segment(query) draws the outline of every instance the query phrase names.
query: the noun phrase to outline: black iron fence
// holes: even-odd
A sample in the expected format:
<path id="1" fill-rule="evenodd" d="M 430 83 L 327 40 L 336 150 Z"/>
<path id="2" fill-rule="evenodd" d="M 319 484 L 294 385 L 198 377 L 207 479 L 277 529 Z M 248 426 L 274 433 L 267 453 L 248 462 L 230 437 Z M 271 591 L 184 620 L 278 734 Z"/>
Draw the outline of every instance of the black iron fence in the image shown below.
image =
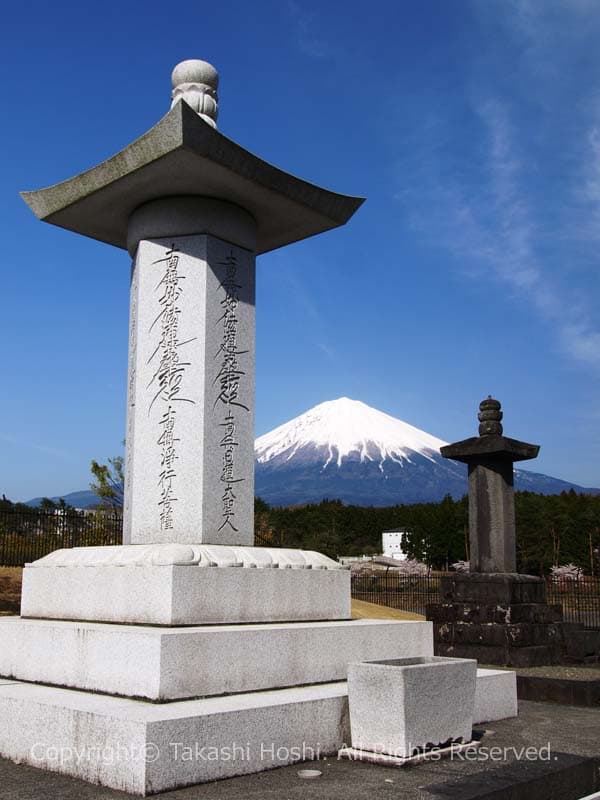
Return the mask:
<path id="1" fill-rule="evenodd" d="M 28 511 L 0 511 L 0 566 L 20 566 L 40 558 L 57 549 L 87 546 L 122 545 L 122 518 L 120 514 L 96 511 L 59 510 L 53 511 L 32 509 Z M 426 575 L 403 575 L 392 572 L 371 572 L 352 576 L 352 598 L 424 615 L 428 604 L 439 602 L 440 572 Z M 547 578 L 547 602 L 554 604 L 561 604 L 565 621 L 581 623 L 588 628 L 600 628 L 600 578 L 585 576 L 575 580 Z M 255 540 L 257 546 L 283 546 L 283 541 L 276 536 L 264 537 L 257 533 Z"/>
<path id="2" fill-rule="evenodd" d="M 380 573 L 353 575 L 351 579 L 352 598 L 359 600 L 382 605 L 405 611 L 425 615 L 426 605 L 439 602 L 440 575 L 402 575 L 395 573 L 383 572 Z"/>
<path id="3" fill-rule="evenodd" d="M 33 509 L 29 511 L 0 511 L 0 566 L 20 566 L 40 558 L 57 549 L 86 546 L 117 545 L 122 544 L 122 515 L 112 513 L 68 510 L 44 511 Z"/>
<path id="4" fill-rule="evenodd" d="M 122 514 L 102 511 L 78 510 L 70 509 L 44 510 L 33 508 L 28 511 L 20 511 L 6 510 L 0 511 L 0 566 L 11 566 L 20 567 L 58 549 L 87 546 L 122 545 Z M 257 534 L 254 541 L 257 546 L 283 547 L 283 539 L 277 535 L 267 537 Z"/>
<path id="5" fill-rule="evenodd" d="M 439 602 L 440 573 L 420 576 L 404 575 L 389 572 L 353 575 L 351 580 L 352 598 L 424 615 L 427 605 Z M 551 604 L 561 604 L 564 621 L 582 623 L 587 628 L 600 628 L 600 578 L 585 576 L 575 580 L 546 578 L 547 602 Z"/>
<path id="6" fill-rule="evenodd" d="M 581 623 L 587 628 L 600 628 L 600 577 L 583 576 L 577 579 L 557 579 L 547 578 L 546 591 L 547 602 L 551 604 L 558 604 L 562 605 L 563 619 L 569 622 Z"/>
<path id="7" fill-rule="evenodd" d="M 283 547 L 285 546 L 283 537 L 276 533 L 266 536 L 255 531 L 254 545 L 258 547 Z"/>

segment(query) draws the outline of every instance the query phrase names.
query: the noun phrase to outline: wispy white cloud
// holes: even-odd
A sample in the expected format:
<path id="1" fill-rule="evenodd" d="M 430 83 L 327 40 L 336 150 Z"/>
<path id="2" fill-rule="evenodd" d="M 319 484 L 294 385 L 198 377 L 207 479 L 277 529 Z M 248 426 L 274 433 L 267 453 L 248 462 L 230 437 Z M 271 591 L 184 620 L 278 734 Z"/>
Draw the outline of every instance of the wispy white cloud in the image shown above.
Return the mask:
<path id="1" fill-rule="evenodd" d="M 561 330 L 562 337 L 568 351 L 580 361 L 596 365 L 600 363 L 600 332 L 592 327 L 589 321 L 577 322 L 572 322 L 563 324 Z"/>
<path id="2" fill-rule="evenodd" d="M 319 28 L 315 13 L 302 8 L 296 0 L 287 0 L 287 8 L 289 16 L 292 22 L 297 45 L 301 52 L 313 59 L 322 60 L 329 58 L 332 54 L 332 46 L 326 42 L 322 35 L 318 30 Z"/>
<path id="3" fill-rule="evenodd" d="M 472 80 L 468 139 L 469 169 L 455 156 L 458 149 L 465 153 L 464 145 L 449 149 L 447 139 L 453 135 L 441 113 L 436 125 L 428 117 L 421 128 L 422 142 L 407 174 L 403 169 L 404 188 L 399 194 L 412 224 L 453 254 L 461 270 L 483 283 L 503 285 L 514 301 L 530 306 L 533 318 L 548 326 L 549 333 L 568 357 L 587 366 L 600 367 L 600 328 L 586 292 L 565 278 L 593 259 L 597 270 L 598 255 L 585 245 L 600 238 L 600 106 L 593 88 L 568 117 L 568 134 L 577 136 L 573 143 L 564 131 L 554 132 L 557 98 L 552 95 L 557 85 L 545 77 L 545 104 L 551 112 L 540 111 L 537 118 L 512 95 L 500 95 L 492 79 L 487 83 L 479 74 Z M 527 36 L 531 46 L 521 65 L 524 82 L 532 72 L 544 70 L 553 57 L 552 46 L 560 30 L 560 19 L 567 15 L 572 36 L 585 27 L 591 14 L 600 25 L 600 2 L 577 2 L 572 14 L 564 1 L 516 0 L 496 7 L 504 17 L 508 15 L 521 36 Z M 439 130 L 445 130 L 446 141 L 439 141 Z M 533 81 L 539 89 L 539 73 Z M 568 141 L 569 151 L 565 154 L 564 141 Z M 555 62 L 566 56 L 560 52 Z"/>
<path id="4" fill-rule="evenodd" d="M 598 242 L 600 238 L 600 103 L 596 102 L 588 130 L 579 145 L 579 173 L 573 187 L 572 196 L 572 213 L 568 233 L 569 238 L 576 241 Z"/>
<path id="5" fill-rule="evenodd" d="M 600 206 L 600 131 L 598 126 L 594 125 L 590 130 L 588 136 L 589 159 L 588 164 L 589 169 L 585 183 L 587 198 L 595 205 Z"/>
<path id="6" fill-rule="evenodd" d="M 332 361 L 335 361 L 337 358 L 337 354 L 334 348 L 324 342 L 318 342 L 317 345 L 320 350 Z"/>
<path id="7" fill-rule="evenodd" d="M 432 164 L 428 165 L 429 183 L 421 183 L 416 191 L 422 195 L 410 213 L 414 225 L 429 233 L 433 230 L 441 245 L 451 250 L 459 262 L 466 263 L 469 276 L 488 282 L 492 280 L 505 286 L 515 300 L 529 304 L 539 318 L 551 323 L 563 350 L 577 361 L 600 366 L 600 333 L 592 322 L 591 314 L 578 292 L 565 290 L 544 265 L 539 249 L 551 236 L 537 216 L 528 195 L 526 181 L 523 176 L 523 160 L 516 143 L 516 137 L 506 106 L 498 100 L 489 98 L 479 104 L 475 110 L 482 123 L 483 162 L 480 169 L 484 179 L 479 186 L 461 184 L 458 180 L 431 174 Z M 415 193 L 405 191 L 402 196 L 405 202 Z M 600 151 L 598 184 L 600 188 Z"/>
<path id="8" fill-rule="evenodd" d="M 600 3 L 596 0 L 496 0 L 483 4 L 475 0 L 474 5 L 482 13 L 498 13 L 502 22 L 509 28 L 520 41 L 531 72 L 538 76 L 560 78 L 566 59 L 572 58 L 572 48 L 581 48 L 587 40 L 596 38 L 600 27 Z"/>
<path id="9" fill-rule="evenodd" d="M 496 99 L 488 99 L 476 109 L 485 127 L 488 143 L 487 170 L 489 174 L 490 194 L 493 206 L 495 224 L 487 231 L 489 242 L 488 260 L 492 262 L 498 276 L 518 290 L 532 291 L 540 282 L 541 272 L 534 251 L 533 242 L 536 235 L 536 229 L 527 203 L 520 187 L 521 161 L 514 145 L 514 136 L 506 107 Z"/>

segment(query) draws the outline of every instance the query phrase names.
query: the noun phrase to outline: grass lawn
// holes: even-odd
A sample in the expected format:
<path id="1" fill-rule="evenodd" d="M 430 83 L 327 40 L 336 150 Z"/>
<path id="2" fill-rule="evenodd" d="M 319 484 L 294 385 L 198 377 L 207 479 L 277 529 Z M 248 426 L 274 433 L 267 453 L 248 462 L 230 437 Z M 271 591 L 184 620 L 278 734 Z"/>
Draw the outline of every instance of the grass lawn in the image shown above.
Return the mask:
<path id="1" fill-rule="evenodd" d="M 22 574 L 22 569 L 17 567 L 0 567 L 0 615 L 15 614 L 19 614 Z"/>
<path id="2" fill-rule="evenodd" d="M 352 614 L 353 618 L 366 619 L 385 619 L 408 620 L 425 620 L 424 616 L 418 614 L 380 605 L 352 599 Z"/>

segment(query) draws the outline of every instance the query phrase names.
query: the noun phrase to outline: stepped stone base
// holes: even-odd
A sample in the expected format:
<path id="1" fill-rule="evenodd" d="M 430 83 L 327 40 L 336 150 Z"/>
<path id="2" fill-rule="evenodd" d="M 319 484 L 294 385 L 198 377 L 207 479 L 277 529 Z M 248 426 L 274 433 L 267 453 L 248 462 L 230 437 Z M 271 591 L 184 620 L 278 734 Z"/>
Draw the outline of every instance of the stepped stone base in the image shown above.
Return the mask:
<path id="1" fill-rule="evenodd" d="M 258 772 L 296 762 L 331 755 L 350 743 L 350 733 L 346 682 L 159 704 L 0 679 L 0 755 L 16 762 L 77 777 L 92 783 L 140 795 L 149 795 L 183 786 Z M 516 715 L 516 701 L 512 701 L 508 680 L 514 673 L 504 672 L 499 686 L 494 670 L 477 670 L 475 721 L 490 721 Z"/>
<path id="2" fill-rule="evenodd" d="M 427 607 L 427 618 L 434 623 L 434 650 L 436 655 L 478 659 L 479 663 L 518 667 L 536 666 L 559 663 L 564 655 L 566 637 L 574 626 L 563 622 L 560 606 L 550 606 L 545 603 L 545 584 L 542 578 L 510 573 L 492 574 L 459 574 L 442 578 L 440 589 L 440 603 Z"/>
<path id="3" fill-rule="evenodd" d="M 0 685 L 0 755 L 18 762 L 80 778 L 89 782 L 144 796 L 184 786 L 252 773 L 337 752 L 349 739 L 346 683 L 340 683 L 163 704 L 155 704 L 64 689 L 15 682 Z"/>
<path id="4" fill-rule="evenodd" d="M 558 605 L 549 605 L 542 603 L 532 603 L 500 605 L 482 605 L 472 602 L 465 602 L 461 603 L 446 603 L 431 605 L 428 610 L 432 622 L 457 623 L 469 623 L 475 625 L 479 625 L 492 623 L 517 625 L 521 623 L 544 624 L 562 622 L 562 607 Z"/>
<path id="5" fill-rule="evenodd" d="M 57 551 L 24 568 L 21 610 L 22 617 L 176 626 L 189 625 L 351 619 L 350 572 L 332 560 L 318 553 L 285 549 L 192 545 L 132 545 L 119 547 L 79 548 Z"/>
<path id="6" fill-rule="evenodd" d="M 139 795 L 246 774 L 335 753 L 349 741 L 346 676 L 349 662 L 432 655 L 432 623 L 351 619 L 350 572 L 319 553 L 281 549 L 175 544 L 73 549 L 55 552 L 24 569 L 22 618 L 0 619 L 0 756 Z"/>
<path id="7" fill-rule="evenodd" d="M 0 619 L 0 675 L 10 678 L 157 701 L 164 701 L 346 680 L 349 663 L 355 661 L 433 655 L 431 623 L 415 621 L 359 620 L 332 622 L 206 626 L 167 629 L 163 628 L 46 620 L 33 620 L 7 617 Z"/>

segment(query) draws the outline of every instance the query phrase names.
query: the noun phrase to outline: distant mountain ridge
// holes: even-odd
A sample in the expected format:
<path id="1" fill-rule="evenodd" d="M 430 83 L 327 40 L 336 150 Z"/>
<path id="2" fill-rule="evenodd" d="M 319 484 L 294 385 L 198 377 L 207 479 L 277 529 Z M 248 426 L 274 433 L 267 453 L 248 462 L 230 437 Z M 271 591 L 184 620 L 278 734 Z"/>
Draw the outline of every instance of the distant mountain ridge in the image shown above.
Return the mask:
<path id="1" fill-rule="evenodd" d="M 342 398 L 322 403 L 257 439 L 255 443 L 255 494 L 271 505 L 290 505 L 319 502 L 325 498 L 339 499 L 348 504 L 381 506 L 439 501 L 447 494 L 460 499 L 467 491 L 467 471 L 465 465 L 441 457 L 439 450 L 446 442 L 409 424 L 355 400 Z M 572 489 L 582 493 L 599 493 L 600 489 L 590 489 L 556 478 L 527 470 L 515 469 L 515 489 L 544 494 L 555 494 Z M 79 509 L 98 505 L 99 499 L 91 490 L 63 495 L 64 500 Z M 26 504 L 38 506 L 42 498 L 35 498 Z"/>
<path id="2" fill-rule="evenodd" d="M 74 507 L 83 509 L 98 505 L 101 499 L 92 490 L 82 490 L 69 493 L 61 496 L 52 497 L 48 498 L 54 502 L 58 502 L 62 499 L 69 505 Z M 38 507 L 44 498 L 42 497 L 37 497 L 27 501 L 25 504 L 34 507 Z"/>

